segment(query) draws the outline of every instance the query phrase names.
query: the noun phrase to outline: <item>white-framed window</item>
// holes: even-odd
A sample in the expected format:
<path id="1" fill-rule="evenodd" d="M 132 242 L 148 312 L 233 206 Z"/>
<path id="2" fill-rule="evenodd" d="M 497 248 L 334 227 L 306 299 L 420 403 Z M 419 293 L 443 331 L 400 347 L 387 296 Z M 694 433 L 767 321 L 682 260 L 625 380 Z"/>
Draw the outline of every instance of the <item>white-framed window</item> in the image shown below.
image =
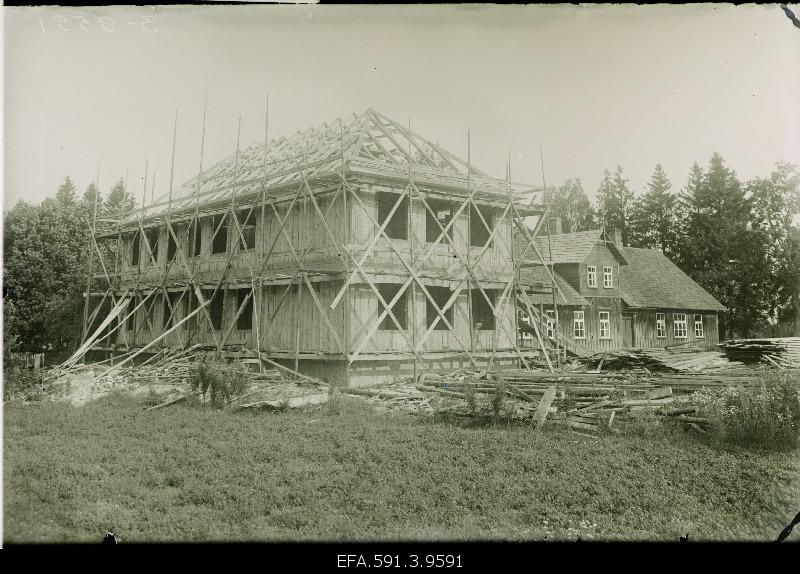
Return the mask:
<path id="1" fill-rule="evenodd" d="M 596 266 L 587 266 L 587 279 L 588 287 L 593 288 L 597 288 L 597 273 Z"/>
<path id="2" fill-rule="evenodd" d="M 675 338 L 687 338 L 687 318 L 686 314 L 673 314 L 673 333 Z"/>
<path id="3" fill-rule="evenodd" d="M 519 319 L 527 325 L 530 326 L 531 324 L 531 320 L 528 314 L 524 311 L 520 311 Z M 521 337 L 523 341 L 532 340 L 533 334 L 525 330 L 522 330 Z"/>
<path id="4" fill-rule="evenodd" d="M 704 338 L 704 333 L 703 318 L 702 314 L 694 314 L 694 329 L 696 338 Z"/>
<path id="5" fill-rule="evenodd" d="M 604 288 L 613 288 L 613 276 L 612 267 L 603 267 L 603 284 Z"/>
<path id="6" fill-rule="evenodd" d="M 656 313 L 656 334 L 657 338 L 666 338 L 666 319 L 664 313 Z"/>
<path id="7" fill-rule="evenodd" d="M 585 326 L 584 311 L 573 311 L 573 333 L 575 339 L 585 339 Z"/>
<path id="8" fill-rule="evenodd" d="M 611 339 L 611 332 L 610 311 L 599 311 L 599 339 Z"/>
<path id="9" fill-rule="evenodd" d="M 556 335 L 556 328 L 555 330 L 556 323 L 555 318 L 555 314 L 554 310 L 545 310 L 546 320 L 546 327 L 547 337 L 551 339 L 555 339 Z"/>

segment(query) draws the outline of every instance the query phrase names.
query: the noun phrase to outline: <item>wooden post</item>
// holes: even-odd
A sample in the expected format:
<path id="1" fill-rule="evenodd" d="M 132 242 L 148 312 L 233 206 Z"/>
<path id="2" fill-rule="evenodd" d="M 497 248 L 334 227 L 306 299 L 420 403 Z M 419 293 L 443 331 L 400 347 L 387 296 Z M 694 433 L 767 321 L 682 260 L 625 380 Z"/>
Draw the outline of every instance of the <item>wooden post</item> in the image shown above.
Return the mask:
<path id="1" fill-rule="evenodd" d="M 558 309 L 555 294 L 555 276 L 554 265 L 552 261 L 552 247 L 549 221 L 544 221 L 547 229 L 548 247 L 548 255 L 551 271 L 551 288 L 554 313 L 554 331 L 555 339 L 556 361 L 557 366 L 560 367 L 561 362 L 560 357 L 560 334 Z M 541 162 L 544 193 L 546 194 L 546 183 L 543 159 L 542 147 L 540 145 L 540 160 Z"/>
<path id="2" fill-rule="evenodd" d="M 295 320 L 294 324 L 295 336 L 295 347 L 294 370 L 299 372 L 299 356 L 300 334 L 300 319 L 301 297 L 301 292 L 303 280 L 306 272 L 300 272 L 301 277 L 298 277 L 297 296 L 297 302 L 295 308 Z"/>
<path id="3" fill-rule="evenodd" d="M 509 219 L 509 241 L 510 257 L 512 272 L 512 294 L 508 297 L 511 304 L 514 337 L 514 345 L 520 347 L 520 333 L 518 321 L 517 304 L 517 291 L 519 287 L 518 274 L 516 269 L 514 253 L 513 214 L 509 209 L 508 215 Z M 509 205 L 513 205 L 513 199 L 511 183 L 511 155 L 509 150 L 507 168 L 508 198 Z M 533 321 L 532 316 L 528 320 Z"/>
<path id="4" fill-rule="evenodd" d="M 407 217 L 410 265 L 414 267 L 414 242 L 413 196 L 411 192 L 412 188 L 411 140 L 411 121 L 409 117 L 408 177 L 408 184 L 406 188 L 405 193 L 408 199 Z M 418 362 L 416 348 L 417 313 L 416 300 L 416 291 L 414 283 L 410 284 L 411 294 L 411 320 L 410 324 L 411 334 L 411 345 L 414 352 L 413 377 L 415 384 L 418 380 Z"/>
<path id="5" fill-rule="evenodd" d="M 88 310 L 91 291 L 91 285 L 93 268 L 94 250 L 90 248 L 88 267 L 88 271 L 87 284 L 85 296 L 81 342 L 85 339 L 89 327 L 88 322 Z M 99 184 L 100 166 L 98 165 L 97 173 L 95 183 L 95 197 L 93 209 L 93 215 L 91 229 L 92 245 L 95 241 L 97 212 L 99 195 L 100 195 Z"/>
<path id="6" fill-rule="evenodd" d="M 471 257 L 471 218 L 472 209 L 470 180 L 471 170 L 471 148 L 470 131 L 468 128 L 467 133 L 467 202 L 467 270 L 469 276 L 467 282 L 468 314 L 470 341 L 470 354 L 474 355 L 474 342 L 475 334 L 472 301 Z"/>
<path id="7" fill-rule="evenodd" d="M 345 226 L 344 235 L 344 248 L 348 253 L 350 252 L 351 232 L 351 219 L 347 200 L 349 189 L 346 183 L 346 178 L 344 154 L 344 134 L 341 119 L 339 119 L 340 137 L 341 182 L 343 197 L 344 222 Z M 345 387 L 350 387 L 350 376 L 351 366 L 349 362 L 349 358 L 352 343 L 351 338 L 351 326 L 353 307 L 351 299 L 351 291 L 349 286 L 345 295 L 344 319 L 345 347 L 347 354 L 347 358 L 345 362 Z M 348 277 L 350 272 L 349 257 L 345 259 L 345 277 Z"/>

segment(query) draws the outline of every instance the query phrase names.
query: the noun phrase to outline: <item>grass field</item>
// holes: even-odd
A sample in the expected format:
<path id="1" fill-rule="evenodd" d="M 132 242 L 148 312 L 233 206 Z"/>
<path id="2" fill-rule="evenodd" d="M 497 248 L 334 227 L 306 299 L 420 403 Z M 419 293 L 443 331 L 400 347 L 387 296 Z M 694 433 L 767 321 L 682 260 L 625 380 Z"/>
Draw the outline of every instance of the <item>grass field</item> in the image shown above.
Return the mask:
<path id="1" fill-rule="evenodd" d="M 523 426 L 468 428 L 405 417 L 377 416 L 361 402 L 343 399 L 338 408 L 271 414 L 235 414 L 178 406 L 144 413 L 141 400 L 115 394 L 81 407 L 55 403 L 5 405 L 4 525 L 6 542 L 96 542 L 111 529 L 125 542 L 227 540 L 509 540 L 611 539 L 675 541 L 687 531 L 693 539 L 772 540 L 800 508 L 798 454 L 719 450 L 689 437 L 606 436 L 594 439 L 554 428 L 538 434 Z"/>

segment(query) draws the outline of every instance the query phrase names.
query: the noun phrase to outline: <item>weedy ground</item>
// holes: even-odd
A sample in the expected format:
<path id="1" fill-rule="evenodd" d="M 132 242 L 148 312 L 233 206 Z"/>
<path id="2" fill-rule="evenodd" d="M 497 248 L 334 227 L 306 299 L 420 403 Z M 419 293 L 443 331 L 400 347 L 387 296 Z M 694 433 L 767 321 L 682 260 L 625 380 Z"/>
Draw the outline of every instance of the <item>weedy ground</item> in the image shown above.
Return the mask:
<path id="1" fill-rule="evenodd" d="M 6 542 L 97 542 L 111 529 L 125 542 L 149 541 L 344 540 L 676 540 L 687 532 L 692 540 L 772 540 L 800 508 L 800 462 L 796 451 L 772 452 L 715 446 L 686 435 L 648 436 L 634 433 L 592 438 L 553 427 L 535 433 L 528 425 L 483 425 L 470 427 L 399 415 L 378 415 L 360 400 L 342 397 L 314 412 L 236 413 L 179 405 L 144 413 L 143 406 L 154 398 L 113 394 L 79 408 L 65 403 L 5 403 L 4 528 Z"/>

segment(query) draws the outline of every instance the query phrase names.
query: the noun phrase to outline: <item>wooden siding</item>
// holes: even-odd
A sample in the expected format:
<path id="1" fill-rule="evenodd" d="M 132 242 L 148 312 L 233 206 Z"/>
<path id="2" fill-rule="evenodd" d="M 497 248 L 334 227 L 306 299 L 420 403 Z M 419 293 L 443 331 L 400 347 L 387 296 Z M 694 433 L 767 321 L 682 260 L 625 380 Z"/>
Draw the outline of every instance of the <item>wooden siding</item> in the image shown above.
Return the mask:
<path id="1" fill-rule="evenodd" d="M 656 310 L 633 310 L 635 319 L 634 326 L 636 346 L 643 348 L 656 348 L 682 344 L 689 346 L 706 347 L 716 345 L 719 341 L 717 311 L 700 311 L 665 309 Z M 673 313 L 682 313 L 687 315 L 687 338 L 675 338 L 674 333 Z M 656 313 L 664 313 L 666 321 L 666 337 L 658 339 L 656 329 Z M 693 316 L 701 313 L 703 317 L 704 338 L 697 338 L 695 334 Z"/>
<path id="2" fill-rule="evenodd" d="M 605 245 L 598 244 L 594 246 L 585 259 L 579 266 L 579 287 L 577 287 L 581 295 L 585 297 L 600 297 L 604 298 L 621 296 L 620 285 L 621 278 L 619 262 L 611 250 Z M 588 266 L 595 266 L 597 273 L 597 287 L 592 288 L 588 287 Z M 612 288 L 605 288 L 603 282 L 603 266 L 608 267 L 612 267 Z"/>
<path id="3" fill-rule="evenodd" d="M 492 245 L 477 259 L 482 247 L 468 246 L 469 232 L 469 219 L 466 207 L 451 226 L 452 234 L 452 243 L 445 237 L 436 245 L 422 265 L 421 276 L 430 277 L 441 277 L 455 266 L 455 273 L 449 273 L 453 277 L 461 277 L 465 273 L 458 259 L 459 255 L 466 261 L 469 253 L 469 262 L 477 277 L 508 282 L 513 272 L 510 256 L 512 215 L 507 213 L 502 219 L 503 209 L 481 204 L 481 209 L 492 214 L 493 225 L 497 230 L 494 235 Z M 392 239 L 393 246 L 404 256 L 406 261 L 420 261 L 433 244 L 426 241 L 426 208 L 415 195 L 410 208 L 410 226 L 407 230 L 409 239 Z M 352 201 L 352 210 L 350 247 L 357 259 L 361 258 L 367 245 L 372 241 L 378 230 L 357 202 Z M 404 274 L 405 268 L 385 239 L 380 238 L 365 261 L 366 267 L 372 272 Z M 360 198 L 374 220 L 378 223 L 377 193 L 399 194 L 403 191 L 402 187 L 363 184 L 360 189 Z M 453 212 L 457 211 L 461 201 L 457 198 L 452 203 Z M 412 243 L 414 247 L 412 256 L 410 249 Z M 436 236 L 440 232 L 437 225 Z"/>
<path id="4" fill-rule="evenodd" d="M 630 309 L 618 298 L 607 298 L 596 297 L 590 298 L 591 306 L 558 306 L 559 332 L 563 336 L 586 348 L 597 351 L 626 348 L 623 339 L 623 315 L 630 314 L 633 318 L 634 340 L 633 348 L 659 348 L 682 344 L 689 346 L 706 347 L 716 345 L 719 341 L 717 312 L 666 309 L 656 310 Z M 673 313 L 683 313 L 687 315 L 687 338 L 674 338 Z M 573 311 L 584 311 L 585 329 L 586 339 L 575 339 L 573 333 Z M 599 311 L 610 311 L 611 339 L 600 339 Z M 666 317 L 666 338 L 656 338 L 656 313 L 664 313 Z M 693 314 L 703 314 L 704 338 L 695 337 Z M 539 348 L 535 336 L 524 340 L 523 346 L 527 348 Z M 552 305 L 543 305 L 543 311 L 552 310 Z"/>
<path id="5" fill-rule="evenodd" d="M 434 330 L 426 337 L 422 352 L 445 351 L 462 351 L 459 340 L 465 350 L 470 350 L 469 308 L 468 293 L 465 287 L 453 303 L 452 324 L 456 335 L 449 330 Z M 351 319 L 351 349 L 355 350 L 377 320 L 383 309 L 368 285 L 358 285 L 351 290 L 353 303 Z M 512 349 L 515 330 L 513 310 L 508 297 L 499 310 L 500 319 L 496 319 L 495 330 L 479 330 L 474 332 L 473 349 L 479 351 L 503 350 Z M 411 287 L 407 291 L 407 328 L 405 334 L 409 342 L 419 342 L 427 331 L 426 306 L 427 299 L 420 288 L 416 287 L 414 294 L 415 304 L 412 308 Z M 408 343 L 398 330 L 376 330 L 363 347 L 363 352 L 410 352 Z M 411 332 L 412 327 L 416 333 Z"/>

